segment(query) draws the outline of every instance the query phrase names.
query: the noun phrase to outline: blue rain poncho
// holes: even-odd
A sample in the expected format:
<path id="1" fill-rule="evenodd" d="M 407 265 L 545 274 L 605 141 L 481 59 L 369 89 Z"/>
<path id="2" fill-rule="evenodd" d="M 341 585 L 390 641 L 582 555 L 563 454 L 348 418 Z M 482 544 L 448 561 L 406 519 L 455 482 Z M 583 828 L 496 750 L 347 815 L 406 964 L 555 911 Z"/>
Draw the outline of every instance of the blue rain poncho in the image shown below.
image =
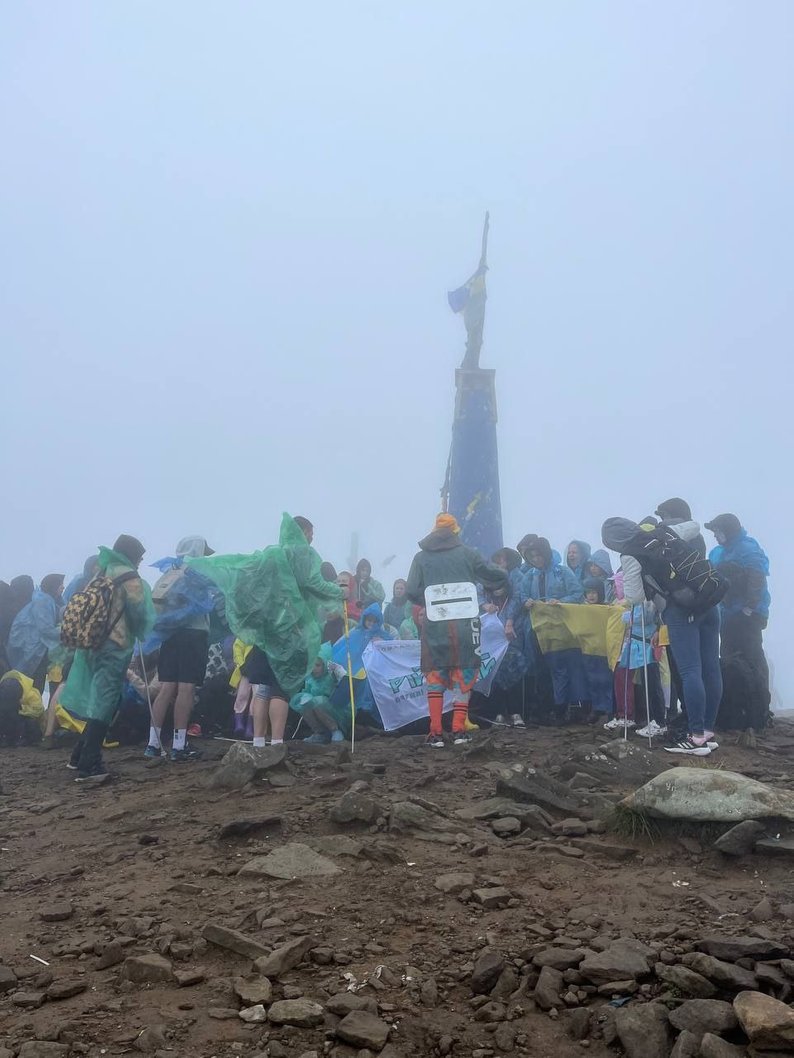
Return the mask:
<path id="1" fill-rule="evenodd" d="M 51 651 L 60 645 L 60 633 L 58 625 L 61 610 L 53 597 L 39 589 L 35 589 L 31 600 L 16 616 L 11 627 L 7 647 L 7 655 L 12 668 L 32 676 Z"/>

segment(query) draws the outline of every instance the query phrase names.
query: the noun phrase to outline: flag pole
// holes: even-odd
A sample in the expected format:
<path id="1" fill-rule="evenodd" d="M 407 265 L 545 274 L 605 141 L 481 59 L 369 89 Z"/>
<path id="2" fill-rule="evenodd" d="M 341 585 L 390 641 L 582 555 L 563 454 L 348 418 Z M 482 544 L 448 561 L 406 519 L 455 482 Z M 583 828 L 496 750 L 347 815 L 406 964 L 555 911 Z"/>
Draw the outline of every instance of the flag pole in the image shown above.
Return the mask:
<path id="1" fill-rule="evenodd" d="M 352 668 L 352 663 L 349 638 L 349 615 L 348 611 L 347 600 L 343 600 L 344 620 L 345 638 L 347 662 L 347 669 L 351 714 L 351 754 L 355 753 L 355 711 L 354 690 Z"/>

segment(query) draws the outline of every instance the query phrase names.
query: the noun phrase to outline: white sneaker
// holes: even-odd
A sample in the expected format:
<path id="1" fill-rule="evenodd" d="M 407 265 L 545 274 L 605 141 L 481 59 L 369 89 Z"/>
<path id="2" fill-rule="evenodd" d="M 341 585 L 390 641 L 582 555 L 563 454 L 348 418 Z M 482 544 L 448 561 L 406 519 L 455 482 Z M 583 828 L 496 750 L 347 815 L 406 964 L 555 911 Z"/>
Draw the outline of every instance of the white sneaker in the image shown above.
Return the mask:
<path id="1" fill-rule="evenodd" d="M 499 714 L 493 719 L 493 724 L 499 726 L 508 726 L 506 718 L 503 714 Z"/>
<path id="2" fill-rule="evenodd" d="M 667 727 L 661 727 L 656 721 L 652 720 L 645 727 L 636 730 L 636 734 L 642 737 L 651 738 L 667 734 Z"/>
<path id="3" fill-rule="evenodd" d="M 525 728 L 525 723 L 523 717 L 519 714 L 513 714 L 510 718 L 511 723 L 514 728 Z"/>
<path id="4" fill-rule="evenodd" d="M 622 730 L 624 727 L 630 730 L 636 727 L 635 721 L 631 720 L 626 720 L 616 717 L 602 725 L 604 729 L 612 731 L 617 730 Z"/>

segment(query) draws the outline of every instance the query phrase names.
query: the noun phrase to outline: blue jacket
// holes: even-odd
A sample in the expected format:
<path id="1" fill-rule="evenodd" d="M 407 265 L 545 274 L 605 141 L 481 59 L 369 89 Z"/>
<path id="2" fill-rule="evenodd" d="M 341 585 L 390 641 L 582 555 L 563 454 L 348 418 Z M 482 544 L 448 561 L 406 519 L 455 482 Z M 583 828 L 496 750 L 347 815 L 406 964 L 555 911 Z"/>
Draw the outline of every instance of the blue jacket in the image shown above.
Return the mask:
<path id="1" fill-rule="evenodd" d="M 17 615 L 11 627 L 7 648 L 7 655 L 12 667 L 26 675 L 32 677 L 40 663 L 48 656 L 48 652 L 60 644 L 60 631 L 58 625 L 60 617 L 60 610 L 54 599 L 40 589 L 36 589 L 30 602 Z"/>
<path id="2" fill-rule="evenodd" d="M 747 609 L 764 617 L 768 617 L 771 598 L 767 585 L 767 578 L 769 574 L 769 559 L 757 541 L 743 529 L 727 544 L 714 547 L 709 556 L 711 563 L 725 575 L 729 582 L 729 589 L 721 604 L 721 612 L 725 615 L 735 614 Z"/>
<path id="3" fill-rule="evenodd" d="M 584 593 L 582 585 L 575 573 L 566 566 L 553 563 L 545 570 L 533 568 L 525 575 L 521 582 L 519 599 L 522 606 L 530 599 L 541 601 L 553 599 L 568 603 L 583 603 Z M 545 576 L 545 590 L 541 592 L 542 580 Z"/>
<path id="4" fill-rule="evenodd" d="M 591 546 L 587 543 L 583 541 L 574 539 L 570 541 L 568 547 L 565 552 L 565 558 L 566 568 L 570 569 L 581 583 L 585 578 L 589 576 L 589 565 L 591 553 Z M 582 557 L 581 564 L 574 569 L 568 565 L 568 549 L 572 544 L 576 544 Z"/>

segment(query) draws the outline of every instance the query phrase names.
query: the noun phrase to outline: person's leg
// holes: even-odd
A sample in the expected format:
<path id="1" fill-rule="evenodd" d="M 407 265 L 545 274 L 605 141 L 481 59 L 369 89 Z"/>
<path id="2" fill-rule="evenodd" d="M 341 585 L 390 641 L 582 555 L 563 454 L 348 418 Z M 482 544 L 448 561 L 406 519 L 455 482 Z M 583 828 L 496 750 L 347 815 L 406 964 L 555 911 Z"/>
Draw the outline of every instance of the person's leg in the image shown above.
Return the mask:
<path id="1" fill-rule="evenodd" d="M 274 693 L 270 700 L 269 709 L 268 711 L 271 731 L 271 745 L 277 745 L 283 743 L 284 737 L 289 711 L 289 704 L 285 697 Z"/>
<path id="2" fill-rule="evenodd" d="M 763 648 L 763 636 L 764 620 L 757 614 L 748 615 L 741 613 L 724 617 L 721 627 L 721 658 L 726 659 L 732 652 L 739 657 L 747 670 L 748 693 L 745 707 L 746 725 L 756 730 L 762 730 L 766 727 L 771 697 L 769 689 L 769 674 L 768 665 Z"/>
<path id="3" fill-rule="evenodd" d="M 616 719 L 621 721 L 626 720 L 634 722 L 634 694 L 633 675 L 632 671 L 624 667 L 618 667 L 615 671 L 614 681 L 616 704 Z"/>
<path id="4" fill-rule="evenodd" d="M 661 728 L 665 728 L 665 703 L 660 670 L 658 663 L 648 664 L 648 688 L 649 710 L 651 718 Z"/>
<path id="5" fill-rule="evenodd" d="M 270 693 L 269 686 L 264 684 L 257 684 L 254 688 L 254 692 L 250 707 L 251 714 L 253 721 L 253 744 L 255 748 L 261 748 L 265 746 L 265 738 L 268 725 L 268 704 Z"/>
<path id="6" fill-rule="evenodd" d="M 703 727 L 709 734 L 713 734 L 716 718 L 723 692 L 723 685 L 720 661 L 720 618 L 718 606 L 715 606 L 697 619 L 699 635 L 699 648 L 705 697 Z"/>
<path id="7" fill-rule="evenodd" d="M 241 676 L 236 693 L 234 705 L 234 735 L 240 737 L 245 733 L 250 702 L 252 691 L 252 685 L 250 680 L 245 676 Z"/>
<path id="8" fill-rule="evenodd" d="M 82 745 L 78 762 L 78 771 L 80 777 L 100 774 L 105 771 L 102 757 L 102 745 L 110 724 L 97 720 L 88 720 L 82 739 Z"/>
<path id="9" fill-rule="evenodd" d="M 182 750 L 186 747 L 187 729 L 195 701 L 195 684 L 179 682 L 177 686 L 174 708 L 174 727 L 173 750 Z"/>
<path id="10" fill-rule="evenodd" d="M 700 620 L 673 604 L 668 604 L 665 610 L 665 618 L 670 638 L 670 647 L 681 679 L 688 716 L 689 733 L 700 740 L 704 736 L 707 699 L 701 654 L 701 637 Z M 710 678 L 715 686 L 716 684 L 713 672 L 710 668 Z M 717 615 L 716 634 L 718 639 L 719 623 Z M 712 719 L 716 716 L 716 709 L 719 703 L 719 695 Z M 717 672 L 717 678 L 721 689 L 721 677 Z"/>
<path id="11" fill-rule="evenodd" d="M 162 746 L 161 733 L 164 721 L 176 697 L 178 688 L 177 682 L 162 682 L 157 695 L 152 705 L 152 714 L 148 747 L 159 752 Z"/>

